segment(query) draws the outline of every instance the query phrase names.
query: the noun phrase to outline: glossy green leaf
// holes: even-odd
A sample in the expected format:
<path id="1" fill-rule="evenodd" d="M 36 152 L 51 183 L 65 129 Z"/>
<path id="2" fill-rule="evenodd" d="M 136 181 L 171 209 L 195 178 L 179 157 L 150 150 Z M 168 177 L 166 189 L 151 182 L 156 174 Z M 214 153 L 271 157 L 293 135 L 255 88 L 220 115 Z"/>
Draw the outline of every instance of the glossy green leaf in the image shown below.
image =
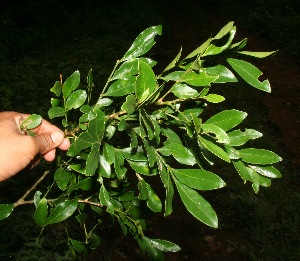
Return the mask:
<path id="1" fill-rule="evenodd" d="M 36 224 L 41 227 L 43 227 L 46 222 L 48 214 L 48 208 L 47 201 L 44 197 L 38 204 L 35 211 L 34 215 L 34 219 Z"/>
<path id="2" fill-rule="evenodd" d="M 147 161 L 147 156 L 146 158 L 145 152 L 141 146 L 138 146 L 140 147 L 134 149 L 129 147 L 121 150 L 119 150 L 123 156 L 124 157 L 130 160 L 135 161 Z"/>
<path id="3" fill-rule="evenodd" d="M 50 214 L 46 221 L 45 225 L 48 225 L 61 222 L 65 220 L 69 217 L 76 211 L 78 204 L 77 200 L 67 200 L 57 205 Z"/>
<path id="4" fill-rule="evenodd" d="M 208 75 L 204 72 L 197 73 L 193 71 L 181 75 L 183 76 L 180 78 L 180 82 L 184 82 L 193 86 L 197 86 L 198 87 L 202 86 L 206 86 L 217 80 L 219 76 L 210 76 Z"/>
<path id="5" fill-rule="evenodd" d="M 163 254 L 159 249 L 154 246 L 149 238 L 145 236 L 143 236 L 141 240 L 140 245 L 142 249 L 146 249 L 149 254 L 151 258 L 151 260 L 160 261 L 164 261 L 165 259 L 164 255 Z"/>
<path id="6" fill-rule="evenodd" d="M 75 71 L 71 76 L 67 78 L 65 82 L 63 83 L 62 90 L 64 99 L 67 99 L 70 94 L 75 90 L 77 89 L 80 83 L 80 75 L 79 71 Z"/>
<path id="7" fill-rule="evenodd" d="M 123 104 L 121 108 L 122 110 L 127 112 L 127 114 L 132 114 L 135 110 L 137 103 L 137 101 L 135 95 L 128 95 L 126 98 L 126 102 Z"/>
<path id="8" fill-rule="evenodd" d="M 202 131 L 207 134 L 211 133 L 214 134 L 217 140 L 216 141 L 220 143 L 223 143 L 228 144 L 229 142 L 229 138 L 226 132 L 221 128 L 215 125 L 211 124 L 208 124 L 206 123 L 201 125 Z"/>
<path id="9" fill-rule="evenodd" d="M 110 96 L 115 97 L 124 96 L 132 93 L 135 91 L 135 87 L 137 78 L 136 76 L 132 76 L 130 77 L 125 79 L 121 79 L 116 81 L 112 84 L 111 84 L 106 92 L 105 94 L 104 92 L 104 96 Z"/>
<path id="10" fill-rule="evenodd" d="M 202 97 L 204 99 L 209 102 L 214 103 L 219 103 L 224 101 L 226 99 L 223 96 L 215 94 L 209 94 L 209 95 Z"/>
<path id="11" fill-rule="evenodd" d="M 268 80 L 261 81 L 257 78 L 262 75 L 262 72 L 256 67 L 250 63 L 246 62 L 246 61 L 230 58 L 228 58 L 227 61 L 232 67 L 247 83 L 256 88 L 269 93 L 271 92 L 271 88 L 270 84 Z"/>
<path id="12" fill-rule="evenodd" d="M 139 103 L 143 102 L 149 95 L 153 93 L 156 88 L 157 83 L 156 82 L 156 77 L 151 67 L 147 64 L 141 60 L 140 60 L 138 64 L 138 71 L 139 75 L 138 75 L 135 88 L 135 92 L 137 99 Z"/>
<path id="13" fill-rule="evenodd" d="M 175 159 L 180 163 L 182 164 L 189 165 L 193 166 L 196 162 L 195 158 L 191 152 L 185 147 L 177 143 L 168 143 L 163 147 L 158 150 L 162 153 L 162 154 L 167 156 L 171 154 L 172 154 Z"/>
<path id="14" fill-rule="evenodd" d="M 162 131 L 163 135 L 167 137 L 167 141 L 164 142 L 165 145 L 169 143 L 176 143 L 182 145 L 181 139 L 180 138 L 172 129 L 168 128 L 166 128 L 162 129 Z"/>
<path id="15" fill-rule="evenodd" d="M 123 155 L 120 154 L 116 154 L 114 158 L 115 158 L 114 166 L 116 174 L 119 179 L 123 179 L 124 178 L 127 171 L 126 167 L 124 167 L 124 159 Z"/>
<path id="16" fill-rule="evenodd" d="M 97 235 L 93 234 L 91 241 L 89 243 L 89 247 L 92 249 L 97 249 L 101 243 L 101 240 Z"/>
<path id="17" fill-rule="evenodd" d="M 246 38 L 238 42 L 231 45 L 230 48 L 232 50 L 238 50 L 242 49 L 246 46 L 248 39 Z"/>
<path id="18" fill-rule="evenodd" d="M 111 175 L 111 168 L 110 164 L 104 156 L 100 155 L 99 158 L 100 156 L 100 172 L 101 176 L 109 178 Z M 115 158 L 114 156 L 113 158 Z"/>
<path id="19" fill-rule="evenodd" d="M 202 55 L 208 47 L 210 44 L 212 40 L 212 38 L 209 38 L 209 39 L 205 41 L 205 42 L 192 52 L 184 58 L 184 60 L 192 58 L 198 55 Z"/>
<path id="20" fill-rule="evenodd" d="M 163 70 L 163 72 L 167 71 L 175 67 L 181 56 L 182 50 L 182 49 L 181 47 L 179 52 L 169 65 Z"/>
<path id="21" fill-rule="evenodd" d="M 0 221 L 8 217 L 13 212 L 14 206 L 13 204 L 0 204 Z"/>
<path id="22" fill-rule="evenodd" d="M 109 193 L 106 189 L 104 185 L 102 183 L 101 189 L 100 187 L 100 192 L 99 197 L 101 204 L 107 207 L 107 212 L 112 214 L 114 213 L 114 209 L 113 205 L 111 201 L 111 197 Z"/>
<path id="23" fill-rule="evenodd" d="M 84 243 L 80 241 L 69 238 L 70 241 L 73 247 L 77 253 L 81 253 L 84 249 Z"/>
<path id="24" fill-rule="evenodd" d="M 83 105 L 86 100 L 87 96 L 87 94 L 85 90 L 77 90 L 73 92 L 72 92 L 70 96 L 67 98 L 65 108 L 67 111 L 72 109 L 76 109 Z"/>
<path id="25" fill-rule="evenodd" d="M 164 252 L 177 252 L 181 250 L 181 248 L 179 246 L 172 242 L 166 240 L 158 239 L 150 239 L 152 245 L 156 248 Z"/>
<path id="26" fill-rule="evenodd" d="M 184 184 L 192 188 L 202 190 L 209 190 L 218 189 L 223 187 L 226 185 L 225 183 L 220 177 L 213 173 L 205 170 L 195 169 L 173 169 L 173 172 L 177 179 Z"/>
<path id="27" fill-rule="evenodd" d="M 153 46 L 155 44 L 154 37 L 157 35 L 161 35 L 162 31 L 162 27 L 160 26 L 153 26 L 148 28 L 141 33 L 140 33 L 122 59 L 123 60 L 130 60 L 137 57 L 142 55 L 149 51 Z"/>
<path id="28" fill-rule="evenodd" d="M 60 117 L 65 116 L 65 110 L 61 107 L 51 107 L 48 112 L 48 115 L 50 119 L 52 119 L 56 117 Z"/>
<path id="29" fill-rule="evenodd" d="M 175 183 L 181 199 L 187 210 L 197 219 L 205 224 L 214 228 L 218 228 L 218 219 L 216 213 L 209 203 L 193 189 L 190 188 L 179 181 L 175 179 Z"/>
<path id="30" fill-rule="evenodd" d="M 240 176 L 245 182 L 248 181 L 252 181 L 251 172 L 250 174 L 251 170 L 252 169 L 250 169 L 246 166 L 245 165 L 243 162 L 239 161 L 234 161 L 233 163 L 235 168 Z"/>
<path id="31" fill-rule="evenodd" d="M 281 173 L 277 169 L 272 166 L 263 166 L 253 165 L 249 165 L 249 167 L 258 173 L 266 177 L 271 178 L 280 178 L 282 177 Z"/>
<path id="32" fill-rule="evenodd" d="M 51 99 L 51 103 L 52 107 L 59 107 L 61 104 L 60 99 L 52 98 Z"/>
<path id="33" fill-rule="evenodd" d="M 108 106 L 112 104 L 113 100 L 112 100 L 108 98 L 101 98 L 97 101 L 96 106 L 96 107 L 100 109 Z"/>
<path id="34" fill-rule="evenodd" d="M 132 76 L 137 74 L 138 72 L 138 59 L 132 59 L 134 60 L 126 61 L 123 63 L 121 65 L 115 72 L 112 78 L 112 80 L 121 79 L 125 80 Z"/>
<path id="35" fill-rule="evenodd" d="M 259 138 L 263 136 L 263 134 L 253 129 L 245 129 L 244 133 L 240 130 L 235 130 L 231 132 L 227 133 L 230 140 L 229 144 L 231 145 L 229 146 L 239 146 L 244 145 L 247 141 L 251 139 L 251 140 Z"/>
<path id="36" fill-rule="evenodd" d="M 60 189 L 64 191 L 66 188 L 69 182 L 71 177 L 71 173 L 66 170 L 62 167 L 61 167 L 57 169 L 54 175 L 54 179 Z"/>
<path id="37" fill-rule="evenodd" d="M 248 163 L 255 164 L 272 164 L 278 162 L 282 160 L 282 158 L 273 152 L 268 150 L 263 149 L 247 148 L 248 149 L 244 149 L 238 150 L 238 151 L 243 161 Z"/>
<path id="38" fill-rule="evenodd" d="M 215 115 L 208 119 L 205 123 L 208 124 L 212 124 L 217 126 L 221 128 L 225 131 L 227 131 L 233 128 L 238 125 L 246 118 L 247 114 L 247 113 L 232 109 L 234 110 L 225 110 Z"/>
<path id="39" fill-rule="evenodd" d="M 230 162 L 230 159 L 228 155 L 223 149 L 212 142 L 208 140 L 203 138 L 204 137 L 199 137 L 199 140 L 204 147 L 212 153 L 218 157 L 222 159 L 227 162 Z"/>
<path id="40" fill-rule="evenodd" d="M 162 204 L 159 198 L 155 192 L 154 192 L 152 188 L 145 180 L 141 178 L 140 180 L 140 184 L 141 184 L 143 189 L 146 189 L 147 193 L 147 206 L 154 212 L 161 212 L 162 210 Z"/>
<path id="41" fill-rule="evenodd" d="M 36 114 L 32 114 L 23 121 L 22 122 L 20 126 L 21 130 L 29 130 L 33 129 L 37 127 L 41 124 L 42 120 L 42 118 L 41 116 Z"/>
<path id="42" fill-rule="evenodd" d="M 151 146 L 146 139 L 143 139 L 144 149 L 145 149 L 148 161 L 150 167 L 152 167 L 155 165 L 157 158 L 156 160 L 156 155 L 154 147 Z"/>
<path id="43" fill-rule="evenodd" d="M 156 169 L 150 168 L 148 164 L 148 162 L 144 161 L 132 161 L 128 160 L 128 162 L 133 170 L 140 174 L 146 175 L 149 176 L 156 175 L 157 173 Z"/>
<path id="44" fill-rule="evenodd" d="M 50 91 L 56 95 L 58 98 L 61 94 L 62 90 L 62 86 L 60 81 L 56 81 L 54 85 L 50 90 Z"/>
<path id="45" fill-rule="evenodd" d="M 264 52 L 260 52 L 244 51 L 239 51 L 236 53 L 243 55 L 249 56 L 257 58 L 264 58 L 272 55 L 276 53 L 278 51 Z"/>
<path id="46" fill-rule="evenodd" d="M 199 96 L 199 93 L 194 89 L 185 84 L 176 84 L 176 85 L 172 87 L 171 91 L 173 92 L 176 97 L 185 99 L 186 98 L 193 98 Z"/>
<path id="47" fill-rule="evenodd" d="M 185 73 L 185 71 L 176 71 L 172 72 L 161 78 L 163 79 L 163 80 L 167 82 L 170 81 L 178 81 Z"/>
<path id="48" fill-rule="evenodd" d="M 86 164 L 86 166 L 85 175 L 89 176 L 93 176 L 95 174 L 97 167 L 98 169 L 99 163 L 99 146 L 101 146 L 97 143 L 95 143 L 92 147 L 87 159 Z"/>
<path id="49" fill-rule="evenodd" d="M 228 34 L 234 27 L 234 23 L 235 22 L 231 21 L 225 25 L 217 34 L 213 39 L 217 40 L 222 38 Z"/>
<path id="50" fill-rule="evenodd" d="M 90 178 L 86 178 L 82 180 L 76 184 L 75 188 L 76 190 L 79 189 L 87 191 L 91 190 L 93 186 L 93 180 Z"/>
<path id="51" fill-rule="evenodd" d="M 235 76 L 229 69 L 222 65 L 218 65 L 213 67 L 201 68 L 209 75 L 216 75 L 220 76 L 213 82 L 216 83 L 222 83 L 233 82 L 237 82 L 238 80 Z"/>

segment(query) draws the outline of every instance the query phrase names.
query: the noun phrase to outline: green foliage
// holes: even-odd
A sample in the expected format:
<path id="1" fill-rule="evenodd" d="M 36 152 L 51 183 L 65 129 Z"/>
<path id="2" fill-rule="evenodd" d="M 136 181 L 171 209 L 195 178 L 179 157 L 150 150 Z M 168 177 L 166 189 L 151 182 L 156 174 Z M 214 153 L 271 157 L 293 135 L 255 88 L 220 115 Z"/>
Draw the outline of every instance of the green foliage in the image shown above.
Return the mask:
<path id="1" fill-rule="evenodd" d="M 224 101 L 225 97 L 215 93 L 215 86 L 226 83 L 237 82 L 240 77 L 252 87 L 270 93 L 270 86 L 267 80 L 262 82 L 257 79 L 261 73 L 257 67 L 239 58 L 249 56 L 261 58 L 273 54 L 273 52 L 260 52 L 240 51 L 246 46 L 246 42 L 232 43 L 237 29 L 231 21 L 214 37 L 210 39 L 181 60 L 181 50 L 171 63 L 158 75 L 152 70 L 157 61 L 144 57 L 155 44 L 155 37 L 163 32 L 161 26 L 151 26 L 139 35 L 122 58 L 118 60 L 104 87 L 99 89 L 93 82 L 92 71 L 88 74 L 86 86 L 80 84 L 80 72 L 76 71 L 64 81 L 57 81 L 51 90 L 54 96 L 51 101 L 51 106 L 48 115 L 60 121 L 72 143 L 66 155 L 58 157 L 54 181 L 45 194 L 35 193 L 36 210 L 34 216 L 35 222 L 43 229 L 47 226 L 64 221 L 75 214 L 85 238 L 74 238 L 70 229 L 67 233 L 70 250 L 74 255 L 84 253 L 88 248 L 94 249 L 99 245 L 100 239 L 95 230 L 102 219 L 104 209 L 109 217 L 118 221 L 124 235 L 131 234 L 136 240 L 142 249 L 148 252 L 152 259 L 164 260 L 163 252 L 174 252 L 180 250 L 179 246 L 166 240 L 148 238 L 145 234 L 147 229 L 145 215 L 139 215 L 137 210 L 147 206 L 152 212 L 163 212 L 165 216 L 172 214 L 174 193 L 178 193 L 185 207 L 196 219 L 213 228 L 218 228 L 218 218 L 213 206 L 201 195 L 201 191 L 219 189 L 225 186 L 218 169 L 214 169 L 214 163 L 220 160 L 233 165 L 244 182 L 251 182 L 254 191 L 258 193 L 260 186 L 271 186 L 271 179 L 281 177 L 280 172 L 271 165 L 282 160 L 278 155 L 265 149 L 246 147 L 247 142 L 262 136 L 261 132 L 251 129 L 241 130 L 240 124 L 247 118 L 247 113 L 233 109 L 224 110 L 209 117 L 205 113 L 206 106 Z M 89 231 L 86 226 L 86 216 L 91 210 L 98 219 Z M 0 218 L 4 220 L 12 211 L 12 205 L 0 205 Z M 155 182 L 158 176 L 165 190 L 164 199 Z M 55 188 L 61 190 L 57 198 L 49 198 L 48 194 Z M 94 104 L 93 101 L 95 90 L 101 93 Z"/>

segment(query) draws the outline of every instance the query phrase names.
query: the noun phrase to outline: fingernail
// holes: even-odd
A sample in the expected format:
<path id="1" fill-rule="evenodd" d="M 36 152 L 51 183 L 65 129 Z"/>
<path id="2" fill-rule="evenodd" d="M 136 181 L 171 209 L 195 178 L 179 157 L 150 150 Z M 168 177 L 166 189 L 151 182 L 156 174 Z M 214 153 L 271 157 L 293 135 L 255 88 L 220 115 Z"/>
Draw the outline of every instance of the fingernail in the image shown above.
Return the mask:
<path id="1" fill-rule="evenodd" d="M 59 131 L 54 131 L 56 132 L 51 133 L 51 138 L 54 143 L 61 143 L 63 141 L 64 137 L 64 136 L 63 132 Z"/>

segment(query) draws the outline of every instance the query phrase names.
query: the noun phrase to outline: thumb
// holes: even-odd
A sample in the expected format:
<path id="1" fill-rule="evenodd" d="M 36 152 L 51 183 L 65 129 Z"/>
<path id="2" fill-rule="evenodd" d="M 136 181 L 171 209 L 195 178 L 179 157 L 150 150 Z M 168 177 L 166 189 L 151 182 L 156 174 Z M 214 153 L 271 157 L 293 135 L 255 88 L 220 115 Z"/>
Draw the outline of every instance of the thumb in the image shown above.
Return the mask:
<path id="1" fill-rule="evenodd" d="M 54 149 L 60 145 L 63 142 L 64 138 L 64 133 L 61 131 L 53 131 L 55 132 L 50 132 L 38 134 L 35 136 L 35 140 L 38 150 L 39 154 L 44 154 Z"/>

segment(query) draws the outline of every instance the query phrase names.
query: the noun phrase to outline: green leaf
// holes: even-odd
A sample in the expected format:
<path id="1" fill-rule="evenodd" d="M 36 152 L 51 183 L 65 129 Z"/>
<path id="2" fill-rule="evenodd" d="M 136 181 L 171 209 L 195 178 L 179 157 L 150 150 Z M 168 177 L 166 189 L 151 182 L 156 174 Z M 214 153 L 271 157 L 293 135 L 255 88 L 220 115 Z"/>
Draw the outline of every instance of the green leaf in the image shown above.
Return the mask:
<path id="1" fill-rule="evenodd" d="M 160 26 L 153 26 L 148 28 L 141 33 L 139 35 L 135 40 L 129 49 L 125 54 L 122 60 L 130 60 L 137 57 L 142 55 L 149 51 L 153 46 L 155 44 L 154 37 L 157 35 L 161 35 L 162 31 L 162 27 Z"/>
<path id="2" fill-rule="evenodd" d="M 175 179 L 175 183 L 182 201 L 184 204 L 187 210 L 197 219 L 205 224 L 214 228 L 218 228 L 218 219 L 216 213 L 209 203 L 201 196 L 194 190 L 185 185 L 179 181 Z"/>
<path id="3" fill-rule="evenodd" d="M 186 98 L 193 98 L 199 96 L 199 93 L 194 89 L 185 84 L 176 84 L 176 85 L 172 87 L 171 91 L 173 92 L 176 97 L 185 99 Z"/>
<path id="4" fill-rule="evenodd" d="M 67 200 L 57 205 L 50 214 L 46 221 L 45 226 L 47 225 L 61 222 L 65 220 L 69 217 L 76 211 L 78 204 L 77 200 Z"/>
<path id="5" fill-rule="evenodd" d="M 282 160 L 282 158 L 276 154 L 274 152 L 263 149 L 248 148 L 246 149 L 237 150 L 240 155 L 242 159 L 242 161 L 253 164 L 272 164 L 278 162 Z"/>
<path id="6" fill-rule="evenodd" d="M 193 71 L 186 73 L 180 78 L 180 82 L 184 82 L 193 86 L 197 86 L 198 87 L 203 86 L 207 86 L 211 83 L 218 79 L 219 76 L 211 76 L 207 75 L 203 70 L 203 72 L 197 73 Z"/>
<path id="7" fill-rule="evenodd" d="M 87 94 L 85 90 L 76 90 L 67 98 L 65 108 L 67 111 L 72 109 L 76 109 L 83 105 L 87 97 Z"/>
<path id="8" fill-rule="evenodd" d="M 143 189 L 146 189 L 147 193 L 147 206 L 154 212 L 161 212 L 162 210 L 162 204 L 159 198 L 155 192 L 154 192 L 152 188 L 145 180 L 140 177 L 140 184 L 141 184 Z"/>
<path id="9" fill-rule="evenodd" d="M 104 96 L 108 96 L 117 97 L 124 96 L 132 93 L 135 91 L 135 87 L 137 78 L 136 76 L 132 76 L 130 77 L 125 79 L 121 79 L 116 81 L 112 84 L 111 84 L 106 92 L 105 94 L 104 92 Z"/>
<path id="10" fill-rule="evenodd" d="M 128 160 L 128 162 L 133 170 L 137 172 L 138 173 L 149 176 L 156 175 L 157 173 L 156 169 L 150 168 L 148 164 L 148 162 L 144 161 L 132 161 Z"/>
<path id="11" fill-rule="evenodd" d="M 81 253 L 84 249 L 84 243 L 80 241 L 69 238 L 70 241 L 73 247 L 77 253 Z"/>
<path id="12" fill-rule="evenodd" d="M 62 87 L 61 83 L 59 82 L 61 81 L 56 81 L 54 85 L 54 86 L 49 90 L 56 95 L 58 97 L 61 95 Z"/>
<path id="13" fill-rule="evenodd" d="M 101 188 L 100 189 L 99 199 L 102 205 L 106 206 L 107 208 L 107 212 L 111 214 L 115 213 L 114 212 L 114 208 L 113 205 L 111 201 L 111 197 L 109 193 L 106 189 L 104 185 L 102 184 Z"/>
<path id="14" fill-rule="evenodd" d="M 203 56 L 214 55 L 218 54 L 229 48 L 234 38 L 236 31 L 236 27 L 232 25 L 234 24 L 231 22 L 223 28 L 214 38 L 211 45 L 207 48 Z M 223 45 L 219 46 L 221 41 L 220 39 L 227 35 L 228 33 L 228 38 L 226 42 Z"/>
<path id="15" fill-rule="evenodd" d="M 259 138 L 263 136 L 263 134 L 253 129 L 245 129 L 244 133 L 240 130 L 235 130 L 231 132 L 227 133 L 230 140 L 229 145 L 232 146 L 240 146 L 245 144 L 248 140 L 253 139 L 251 140 Z"/>
<path id="16" fill-rule="evenodd" d="M 129 147 L 124 149 L 118 150 L 121 152 L 122 156 L 126 158 L 127 159 L 134 161 L 147 161 L 147 157 L 146 157 L 144 149 L 140 146 L 138 148 L 134 148 L 134 149 Z"/>
<path id="17" fill-rule="evenodd" d="M 125 80 L 126 79 L 132 76 L 137 74 L 138 72 L 138 59 L 132 59 L 134 60 L 126 61 L 123 63 L 121 65 L 115 72 L 112 78 L 112 80 L 121 79 Z"/>
<path id="18" fill-rule="evenodd" d="M 199 137 L 199 140 L 204 147 L 218 157 L 224 160 L 225 161 L 230 163 L 230 159 L 227 153 L 221 148 L 212 142 L 208 140 L 203 138 L 204 137 Z"/>
<path id="19" fill-rule="evenodd" d="M 52 119 L 56 117 L 60 117 L 65 116 L 65 110 L 61 107 L 51 107 L 48 112 L 48 115 L 50 119 Z"/>
<path id="20" fill-rule="evenodd" d="M 205 123 L 208 124 L 212 124 L 217 126 L 221 128 L 225 131 L 227 131 L 233 128 L 238 125 L 246 118 L 247 114 L 247 113 L 232 109 L 234 110 L 225 110 L 215 115 L 208 119 Z"/>
<path id="21" fill-rule="evenodd" d="M 93 186 L 93 180 L 90 178 L 86 178 L 82 180 L 76 184 L 75 188 L 76 190 L 81 189 L 87 191 L 87 190 L 91 190 Z"/>
<path id="22" fill-rule="evenodd" d="M 164 142 L 164 146 L 165 145 L 169 143 L 176 143 L 182 145 L 182 143 L 180 137 L 171 129 L 169 128 L 166 128 L 162 129 L 162 131 L 163 135 L 167 137 L 167 141 Z"/>
<path id="23" fill-rule="evenodd" d="M 121 109 L 127 112 L 128 115 L 132 114 L 135 110 L 137 103 L 137 101 L 135 95 L 128 95 L 126 98 L 126 102 L 122 105 Z"/>
<path id="24" fill-rule="evenodd" d="M 147 140 L 143 139 L 144 148 L 146 152 L 148 161 L 150 167 L 153 167 L 156 161 L 156 157 L 155 148 L 150 145 Z"/>
<path id="25" fill-rule="evenodd" d="M 99 161 L 99 144 L 97 143 L 93 145 L 89 154 L 86 162 L 86 166 L 85 175 L 89 176 L 93 176 L 95 174 L 97 167 L 98 169 Z"/>
<path id="26" fill-rule="evenodd" d="M 140 60 L 138 64 L 138 71 L 139 75 L 138 75 L 135 88 L 135 92 L 138 102 L 141 103 L 150 95 L 154 92 L 155 89 L 157 84 L 156 81 L 156 77 L 151 67 L 147 64 L 141 60 Z"/>
<path id="27" fill-rule="evenodd" d="M 123 155 L 119 154 L 116 154 L 115 157 L 114 167 L 118 178 L 120 179 L 124 179 L 125 175 L 127 171 L 127 170 L 124 166 L 124 159 Z"/>
<path id="28" fill-rule="evenodd" d="M 198 55 L 202 55 L 208 47 L 210 44 L 212 40 L 210 37 L 209 39 L 196 49 L 192 52 L 186 57 L 185 56 L 184 60 L 191 58 L 192 58 Z"/>
<path id="29" fill-rule="evenodd" d="M 156 248 L 164 252 L 177 252 L 181 250 L 181 248 L 179 246 L 172 242 L 166 240 L 158 239 L 150 239 L 152 245 Z"/>
<path id="30" fill-rule="evenodd" d="M 223 96 L 215 94 L 209 94 L 209 95 L 202 97 L 204 99 L 208 101 L 208 102 L 215 103 L 219 103 L 225 100 L 225 98 Z"/>
<path id="31" fill-rule="evenodd" d="M 182 49 L 181 47 L 179 52 L 173 60 L 163 71 L 164 72 L 169 70 L 175 67 L 181 56 Z"/>
<path id="32" fill-rule="evenodd" d="M 250 176 L 252 176 L 250 172 L 251 172 L 251 169 L 250 169 L 246 166 L 245 165 L 243 162 L 239 161 L 234 161 L 236 162 L 233 162 L 235 168 L 240 176 L 245 182 L 248 181 L 252 181 L 252 177 Z"/>
<path id="33" fill-rule="evenodd" d="M 265 80 L 261 82 L 258 78 L 262 75 L 262 72 L 256 67 L 250 63 L 246 62 L 246 61 L 230 58 L 228 58 L 227 61 L 232 67 L 247 83 L 256 88 L 269 93 L 271 92 L 271 88 L 270 84 L 268 80 Z"/>
<path id="34" fill-rule="evenodd" d="M 157 150 L 159 151 L 164 155 L 168 156 L 168 155 L 172 154 L 175 159 L 180 163 L 182 164 L 194 166 L 192 165 L 196 164 L 196 162 L 195 158 L 191 152 L 185 147 L 177 143 L 168 143 L 163 147 Z"/>
<path id="35" fill-rule="evenodd" d="M 151 258 L 151 260 L 160 261 L 164 261 L 165 259 L 163 254 L 159 249 L 154 246 L 149 238 L 145 236 L 143 236 L 141 240 L 141 242 L 139 242 L 141 248 L 147 250 Z"/>
<path id="36" fill-rule="evenodd" d="M 41 116 L 36 114 L 32 114 L 23 121 L 20 126 L 21 130 L 29 130 L 33 129 L 37 127 L 41 124 L 42 120 L 42 118 Z"/>
<path id="37" fill-rule="evenodd" d="M 209 133 L 213 133 L 216 136 L 217 142 L 222 143 L 228 144 L 229 142 L 229 138 L 226 132 L 221 128 L 215 125 L 211 124 L 206 124 L 206 123 L 201 125 L 202 131 L 207 134 Z"/>
<path id="38" fill-rule="evenodd" d="M 62 167 L 61 167 L 57 169 L 54 175 L 54 179 L 60 189 L 64 191 L 66 188 L 69 182 L 71 177 L 71 173 L 66 170 Z"/>
<path id="39" fill-rule="evenodd" d="M 71 76 L 67 78 L 62 87 L 62 90 L 64 99 L 67 99 L 70 94 L 75 90 L 77 89 L 80 83 L 80 74 L 78 70 L 71 75 Z"/>
<path id="40" fill-rule="evenodd" d="M 12 212 L 14 208 L 14 205 L 12 204 L 0 204 L 0 221 L 8 217 Z"/>
<path id="41" fill-rule="evenodd" d="M 218 66 L 204 68 L 200 68 L 203 70 L 209 75 L 215 75 L 220 76 L 213 82 L 216 83 L 222 83 L 233 82 L 237 82 L 238 80 L 235 76 L 229 69 L 222 65 L 216 65 Z"/>
<path id="42" fill-rule="evenodd" d="M 265 166 L 249 165 L 249 167 L 258 173 L 266 177 L 271 178 L 281 178 L 282 176 L 280 172 L 275 168 L 272 166 Z"/>
<path id="43" fill-rule="evenodd" d="M 48 214 L 48 210 L 47 201 L 44 197 L 38 204 L 35 211 L 34 215 L 34 219 L 37 225 L 41 227 L 43 227 L 46 222 Z"/>
<path id="44" fill-rule="evenodd" d="M 236 43 L 231 45 L 230 48 L 232 50 L 238 50 L 242 49 L 246 46 L 248 39 L 246 38 Z"/>
<path id="45" fill-rule="evenodd" d="M 278 50 L 274 51 L 268 52 L 260 52 L 244 51 L 239 51 L 236 53 L 243 55 L 249 56 L 257 58 L 264 58 L 272 55 L 276 53 Z"/>
<path id="46" fill-rule="evenodd" d="M 218 189 L 223 187 L 226 185 L 225 183 L 220 177 L 213 173 L 205 170 L 193 169 L 173 169 L 173 172 L 177 179 L 184 184 L 192 188 L 202 190 L 209 190 Z"/>
<path id="47" fill-rule="evenodd" d="M 109 178 L 111 175 L 111 168 L 110 164 L 104 156 L 100 155 L 100 172 L 101 176 Z M 115 156 L 113 156 L 113 161 L 115 158 Z M 110 160 L 112 160 L 111 158 Z"/>

